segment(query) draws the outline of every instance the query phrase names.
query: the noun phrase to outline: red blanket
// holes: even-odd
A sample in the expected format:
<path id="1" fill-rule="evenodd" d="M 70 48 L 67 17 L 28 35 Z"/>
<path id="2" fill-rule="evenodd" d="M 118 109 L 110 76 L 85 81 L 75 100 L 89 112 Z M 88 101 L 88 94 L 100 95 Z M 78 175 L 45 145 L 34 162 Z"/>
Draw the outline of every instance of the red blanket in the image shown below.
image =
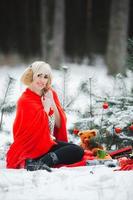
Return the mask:
<path id="1" fill-rule="evenodd" d="M 85 150 L 84 153 L 82 160 L 78 162 L 71 164 L 66 165 L 68 164 L 61 164 L 53 166 L 56 168 L 65 167 L 75 167 L 86 166 L 86 161 L 89 160 L 94 160 L 95 158 L 92 151 L 88 150 Z"/>
<path id="2" fill-rule="evenodd" d="M 41 97 L 33 92 L 29 89 L 26 89 L 26 90 L 19 99 L 17 104 L 17 108 L 16 117 L 14 121 L 13 128 L 13 133 L 14 141 L 9 150 L 7 153 L 7 168 L 19 168 L 23 166 L 24 166 L 25 160 L 28 158 L 35 158 L 40 156 L 48 152 L 53 145 L 57 143 L 51 139 L 50 135 L 50 131 L 48 123 L 48 118 L 41 101 Z M 64 112 L 61 106 L 56 93 L 54 90 L 52 90 L 54 99 L 57 107 L 60 114 L 61 122 L 61 126 L 62 127 L 58 128 L 55 127 L 54 134 L 57 140 L 66 141 L 68 141 L 67 137 L 66 124 L 66 117 Z"/>

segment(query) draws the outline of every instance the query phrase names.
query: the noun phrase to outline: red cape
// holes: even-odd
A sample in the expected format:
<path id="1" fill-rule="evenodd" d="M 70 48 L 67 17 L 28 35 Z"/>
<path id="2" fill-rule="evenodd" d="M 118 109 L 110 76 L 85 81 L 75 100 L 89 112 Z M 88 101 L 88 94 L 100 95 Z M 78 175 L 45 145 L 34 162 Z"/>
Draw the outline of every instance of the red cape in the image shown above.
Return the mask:
<path id="1" fill-rule="evenodd" d="M 41 101 L 41 97 L 29 89 L 26 89 L 26 90 L 21 96 L 18 101 L 17 106 L 16 117 L 13 126 L 13 133 L 14 141 L 9 150 L 7 153 L 7 168 L 20 168 L 25 165 L 24 164 L 26 159 L 29 158 L 36 158 L 48 152 L 52 146 L 56 144 L 56 142 L 51 139 L 50 136 L 50 131 L 48 123 L 48 117 L 45 111 Z M 55 136 L 57 140 L 64 141 L 68 141 L 67 137 L 66 124 L 66 117 L 64 112 L 61 106 L 58 98 L 56 92 L 52 89 L 54 99 L 60 115 L 61 122 L 61 126 L 62 127 L 58 128 L 55 127 L 54 132 L 54 136 Z"/>

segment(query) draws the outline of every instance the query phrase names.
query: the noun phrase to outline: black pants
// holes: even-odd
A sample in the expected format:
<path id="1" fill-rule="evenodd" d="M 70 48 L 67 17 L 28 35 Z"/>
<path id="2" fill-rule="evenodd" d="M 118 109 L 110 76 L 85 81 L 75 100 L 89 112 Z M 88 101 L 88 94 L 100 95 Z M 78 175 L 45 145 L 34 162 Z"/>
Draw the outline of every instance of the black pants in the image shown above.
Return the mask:
<path id="1" fill-rule="evenodd" d="M 43 162 L 49 166 L 49 167 L 53 167 L 56 164 L 72 164 L 81 160 L 83 156 L 84 152 L 84 150 L 79 146 L 75 144 L 74 144 L 60 141 L 56 141 L 57 143 L 57 145 L 54 145 L 47 154 L 44 155 L 36 159 L 37 163 L 39 163 L 41 161 L 43 165 Z M 51 153 L 54 153 L 57 157 L 56 162 L 51 159 Z"/>

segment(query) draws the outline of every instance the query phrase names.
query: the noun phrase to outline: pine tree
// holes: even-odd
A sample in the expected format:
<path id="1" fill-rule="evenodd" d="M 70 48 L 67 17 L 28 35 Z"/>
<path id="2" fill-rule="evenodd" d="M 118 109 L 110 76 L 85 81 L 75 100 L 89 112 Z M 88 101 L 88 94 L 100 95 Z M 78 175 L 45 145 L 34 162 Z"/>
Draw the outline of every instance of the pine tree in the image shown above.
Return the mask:
<path id="1" fill-rule="evenodd" d="M 90 80 L 86 81 L 85 82 L 82 86 L 82 93 L 86 93 L 87 96 L 88 94 L 88 104 L 86 101 L 87 107 L 86 105 L 86 110 L 84 113 L 80 113 L 80 117 L 79 121 L 76 121 L 73 126 L 73 129 L 85 130 L 86 129 L 96 129 L 98 130 L 98 134 L 96 140 L 105 145 L 108 150 L 118 149 L 133 144 L 133 97 L 131 91 L 127 91 L 126 85 L 124 79 L 124 77 L 120 74 L 118 74 L 115 78 L 113 90 L 114 90 L 112 94 L 107 94 L 106 97 L 99 97 L 95 94 L 92 86 L 90 87 Z M 91 82 L 93 82 L 92 78 Z"/>
<path id="2" fill-rule="evenodd" d="M 14 111 L 16 106 L 15 107 L 15 102 L 11 101 L 11 94 L 12 96 L 15 80 L 15 79 L 9 76 L 8 77 L 6 81 L 4 92 L 4 95 L 2 99 L 0 99 L 0 130 L 2 130 L 3 118 L 4 114 L 10 114 Z"/>

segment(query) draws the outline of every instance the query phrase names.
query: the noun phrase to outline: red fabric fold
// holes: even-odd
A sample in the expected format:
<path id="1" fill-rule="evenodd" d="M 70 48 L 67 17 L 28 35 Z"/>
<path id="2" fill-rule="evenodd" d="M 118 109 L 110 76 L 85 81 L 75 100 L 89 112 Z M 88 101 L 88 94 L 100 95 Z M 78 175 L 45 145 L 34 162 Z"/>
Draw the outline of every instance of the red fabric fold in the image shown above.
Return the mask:
<path id="1" fill-rule="evenodd" d="M 21 96 L 18 101 L 17 106 L 16 117 L 14 121 L 13 128 L 13 135 L 14 141 L 9 150 L 7 153 L 7 168 L 21 168 L 21 166 L 24 166 L 25 160 L 28 158 L 36 158 L 48 152 L 52 146 L 56 144 L 56 142 L 51 139 L 50 135 L 50 131 L 48 123 L 48 117 L 45 111 L 41 101 L 41 97 L 29 89 L 26 89 L 26 90 Z M 57 140 L 65 141 L 66 142 L 68 141 L 67 137 L 66 124 L 66 117 L 64 112 L 62 108 L 57 95 L 55 91 L 53 90 L 52 89 L 54 99 L 60 115 L 61 123 L 61 127 L 59 128 L 55 128 L 54 132 L 54 136 L 55 136 Z"/>
<path id="2" fill-rule="evenodd" d="M 133 170 L 133 159 L 128 158 L 124 157 L 120 158 L 118 160 L 120 167 L 121 168 L 114 170 L 116 171 L 120 171 Z"/>

